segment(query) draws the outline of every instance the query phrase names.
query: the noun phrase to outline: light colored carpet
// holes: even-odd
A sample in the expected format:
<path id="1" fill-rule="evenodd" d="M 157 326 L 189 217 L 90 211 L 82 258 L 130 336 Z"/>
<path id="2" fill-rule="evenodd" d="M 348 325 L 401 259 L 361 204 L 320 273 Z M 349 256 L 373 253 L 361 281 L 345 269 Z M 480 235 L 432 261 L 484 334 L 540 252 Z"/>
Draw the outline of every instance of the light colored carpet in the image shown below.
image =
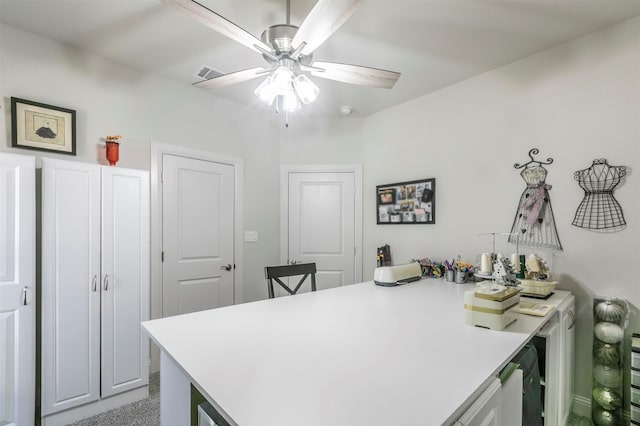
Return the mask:
<path id="1" fill-rule="evenodd" d="M 159 391 L 159 373 L 150 374 L 149 393 L 148 398 L 126 405 L 68 425 L 69 426 L 160 426 Z"/>
<path id="2" fill-rule="evenodd" d="M 574 413 L 571 413 L 567 421 L 567 426 L 591 426 L 592 424 L 590 418 L 580 416 Z"/>

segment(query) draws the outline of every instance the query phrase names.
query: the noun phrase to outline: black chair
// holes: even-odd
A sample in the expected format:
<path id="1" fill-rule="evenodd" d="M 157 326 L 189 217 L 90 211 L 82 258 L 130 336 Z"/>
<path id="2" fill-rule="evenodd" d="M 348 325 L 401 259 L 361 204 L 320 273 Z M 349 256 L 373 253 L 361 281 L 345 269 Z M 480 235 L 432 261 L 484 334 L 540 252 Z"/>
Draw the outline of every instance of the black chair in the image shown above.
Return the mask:
<path id="1" fill-rule="evenodd" d="M 306 263 L 304 264 L 296 264 L 280 266 L 271 266 L 265 267 L 265 276 L 268 281 L 268 290 L 269 298 L 274 298 L 274 289 L 273 282 L 275 281 L 285 290 L 291 295 L 295 295 L 309 275 L 311 278 L 311 291 L 316 291 L 316 284 L 315 279 L 316 267 L 316 263 Z M 295 276 L 299 276 L 303 275 L 293 290 L 280 279 L 281 278 Z"/>

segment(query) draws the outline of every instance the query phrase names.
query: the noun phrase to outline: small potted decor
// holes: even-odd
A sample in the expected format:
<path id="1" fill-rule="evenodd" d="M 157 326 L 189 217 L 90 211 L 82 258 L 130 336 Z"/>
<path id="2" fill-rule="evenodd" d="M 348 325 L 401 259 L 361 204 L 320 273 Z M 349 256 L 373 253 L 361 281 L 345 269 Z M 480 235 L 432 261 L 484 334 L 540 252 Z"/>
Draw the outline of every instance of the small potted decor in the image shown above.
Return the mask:
<path id="1" fill-rule="evenodd" d="M 111 166 L 115 166 L 116 163 L 119 159 L 119 141 L 122 137 L 119 135 L 108 135 L 106 138 L 106 157 L 108 161 Z"/>

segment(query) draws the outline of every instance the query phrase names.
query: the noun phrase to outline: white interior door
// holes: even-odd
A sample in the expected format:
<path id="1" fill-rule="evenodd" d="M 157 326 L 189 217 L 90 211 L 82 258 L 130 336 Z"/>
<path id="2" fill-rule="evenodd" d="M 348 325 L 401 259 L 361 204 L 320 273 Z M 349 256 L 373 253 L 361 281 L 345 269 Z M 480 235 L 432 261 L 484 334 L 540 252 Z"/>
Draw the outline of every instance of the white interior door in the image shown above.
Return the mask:
<path id="1" fill-rule="evenodd" d="M 317 267 L 316 281 L 318 290 L 350 284 L 360 281 L 360 277 L 356 270 L 358 253 L 357 246 L 357 230 L 356 203 L 357 197 L 355 172 L 319 172 L 287 171 L 288 215 L 287 234 L 288 250 L 286 255 L 288 263 L 302 263 L 315 262 Z M 307 285 L 303 291 L 311 290 Z"/>
<path id="2" fill-rule="evenodd" d="M 164 154 L 162 158 L 163 252 L 163 317 L 230 305 L 234 303 L 234 165 Z"/>
<path id="3" fill-rule="evenodd" d="M 27 426 L 34 425 L 35 395 L 35 256 L 35 157 L 7 154 L 0 154 L 0 425 Z"/>

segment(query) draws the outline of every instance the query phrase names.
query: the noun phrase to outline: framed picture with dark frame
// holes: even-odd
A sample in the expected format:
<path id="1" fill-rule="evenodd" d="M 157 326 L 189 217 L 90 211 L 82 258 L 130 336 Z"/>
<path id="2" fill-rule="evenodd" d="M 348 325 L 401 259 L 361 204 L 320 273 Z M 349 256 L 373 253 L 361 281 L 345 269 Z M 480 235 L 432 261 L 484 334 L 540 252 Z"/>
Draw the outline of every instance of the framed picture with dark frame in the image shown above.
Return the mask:
<path id="1" fill-rule="evenodd" d="M 76 114 L 75 110 L 49 105 L 23 99 L 11 97 L 12 137 L 12 147 L 45 151 L 71 155 L 76 155 Z"/>
<path id="2" fill-rule="evenodd" d="M 376 205 L 377 209 L 376 214 L 376 222 L 381 225 L 392 224 L 435 224 L 435 178 L 381 185 L 376 186 Z"/>

